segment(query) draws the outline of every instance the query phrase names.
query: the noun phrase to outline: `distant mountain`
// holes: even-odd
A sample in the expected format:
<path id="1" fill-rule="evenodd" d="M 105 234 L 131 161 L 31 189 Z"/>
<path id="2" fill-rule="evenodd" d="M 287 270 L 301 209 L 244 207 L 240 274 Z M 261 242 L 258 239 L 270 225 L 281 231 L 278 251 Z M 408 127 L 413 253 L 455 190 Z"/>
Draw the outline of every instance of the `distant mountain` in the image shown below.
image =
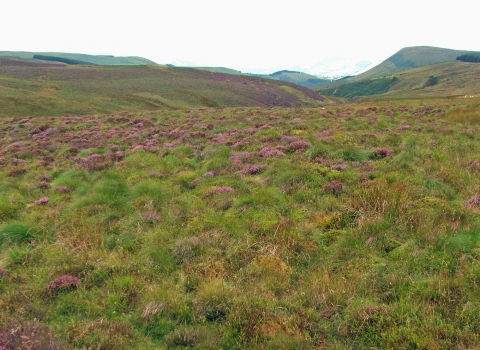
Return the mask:
<path id="1" fill-rule="evenodd" d="M 228 68 L 222 67 L 194 67 L 198 69 L 215 72 L 237 75 L 254 76 L 267 79 L 284 81 L 300 85 L 301 86 L 307 87 L 324 82 L 327 82 L 331 80 L 323 79 L 319 78 L 316 76 L 301 72 L 296 71 L 284 70 L 278 71 L 271 74 L 258 74 L 244 73 L 240 71 Z"/>
<path id="2" fill-rule="evenodd" d="M 425 46 L 420 46 L 416 47 L 408 47 L 402 49 L 375 67 L 362 74 L 357 76 L 357 78 L 368 78 L 385 74 L 387 74 L 406 69 L 420 67 L 433 64 L 451 61 L 455 61 L 458 56 L 468 53 L 469 51 L 456 50 Z"/>
<path id="3" fill-rule="evenodd" d="M 40 52 L 10 51 L 0 51 L 0 57 L 18 58 L 25 59 L 34 59 L 34 56 L 40 57 L 44 56 L 44 60 L 55 61 L 53 58 L 60 58 L 59 62 L 67 63 L 76 61 L 82 64 L 111 65 L 158 65 L 155 62 L 141 57 L 130 56 L 124 57 L 117 57 L 109 55 L 94 55 L 71 53 Z M 51 57 L 49 58 L 45 59 L 45 57 Z"/>
<path id="4" fill-rule="evenodd" d="M 437 63 L 453 61 L 459 56 L 471 52 L 469 51 L 456 50 L 425 46 L 419 46 L 415 47 L 407 47 L 402 49 L 379 64 L 361 73 L 342 80 L 338 80 L 325 84 L 317 84 L 311 88 L 320 89 L 328 86 L 332 87 L 347 83 L 360 81 L 412 68 L 420 67 Z"/>

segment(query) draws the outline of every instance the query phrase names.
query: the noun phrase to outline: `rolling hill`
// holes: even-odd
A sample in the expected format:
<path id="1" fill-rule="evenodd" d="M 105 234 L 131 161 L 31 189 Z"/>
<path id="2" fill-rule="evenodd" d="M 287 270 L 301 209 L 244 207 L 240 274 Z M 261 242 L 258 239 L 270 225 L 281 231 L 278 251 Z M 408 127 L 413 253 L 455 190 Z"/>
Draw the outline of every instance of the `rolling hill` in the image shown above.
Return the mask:
<path id="1" fill-rule="evenodd" d="M 466 96 L 478 95 L 480 92 L 480 64 L 476 63 L 467 63 L 459 61 L 449 61 L 410 69 L 383 75 L 370 79 L 365 79 L 319 90 L 318 91 L 323 94 L 349 98 L 359 96 L 371 96 L 367 99 L 409 99 L 413 98 Z"/>
<path id="2" fill-rule="evenodd" d="M 0 116 L 80 114 L 95 113 L 105 113 L 128 109 L 134 111 L 168 108 L 172 109 L 208 106 L 212 107 L 233 106 L 280 106 L 291 107 L 307 105 L 315 106 L 325 99 L 312 90 L 286 82 L 263 79 L 251 76 L 242 76 L 204 71 L 195 69 L 160 66 L 99 66 L 67 65 L 31 60 L 16 60 L 4 58 L 0 60 Z"/>
<path id="3" fill-rule="evenodd" d="M 88 64 L 103 65 L 158 65 L 155 62 L 141 57 L 130 56 L 124 57 L 117 57 L 109 55 L 93 55 L 73 53 L 38 52 L 10 51 L 0 51 L 0 57 L 18 58 L 27 59 L 34 59 L 34 56 L 37 55 L 63 58 L 78 61 L 84 62 Z"/>
<path id="4" fill-rule="evenodd" d="M 316 76 L 302 72 L 285 70 L 275 72 L 271 74 L 256 74 L 244 73 L 240 71 L 228 68 L 222 67 L 194 67 L 197 69 L 230 74 L 237 75 L 253 76 L 263 78 L 265 79 L 278 80 L 292 83 L 307 87 L 313 86 L 320 83 L 330 82 L 331 80 L 321 79 Z"/>
<path id="5" fill-rule="evenodd" d="M 367 79 L 371 79 L 379 76 L 397 72 L 407 69 L 420 67 L 438 63 L 455 61 L 456 57 L 470 52 L 471 51 L 456 50 L 441 48 L 426 46 L 419 46 L 417 47 L 407 47 L 402 49 L 375 67 L 361 74 L 331 82 L 316 84 L 311 88 L 318 89 L 328 87 L 337 86 L 346 83 L 355 82 Z"/>

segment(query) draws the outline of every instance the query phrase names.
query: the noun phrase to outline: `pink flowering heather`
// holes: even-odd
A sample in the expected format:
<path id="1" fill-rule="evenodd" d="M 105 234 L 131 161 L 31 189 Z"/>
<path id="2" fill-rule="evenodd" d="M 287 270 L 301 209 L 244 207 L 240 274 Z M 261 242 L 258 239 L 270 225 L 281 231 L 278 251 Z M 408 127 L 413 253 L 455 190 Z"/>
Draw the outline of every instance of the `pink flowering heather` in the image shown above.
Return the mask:
<path id="1" fill-rule="evenodd" d="M 121 151 L 116 151 L 113 155 L 113 159 L 118 160 L 120 160 L 124 158 L 125 156 L 125 152 Z"/>
<path id="2" fill-rule="evenodd" d="M 136 127 L 140 128 L 144 126 L 145 125 L 141 122 L 138 122 L 136 125 Z"/>
<path id="3" fill-rule="evenodd" d="M 15 158 L 14 158 L 11 160 L 13 164 L 27 164 L 28 162 L 26 160 Z"/>
<path id="4" fill-rule="evenodd" d="M 36 205 L 44 205 L 48 204 L 49 200 L 49 198 L 47 197 L 42 197 L 40 198 L 36 201 L 35 202 Z"/>
<path id="5" fill-rule="evenodd" d="M 48 182 L 44 181 L 40 181 L 40 182 L 33 184 L 28 187 L 31 190 L 37 188 L 46 189 L 50 187 L 50 184 Z"/>
<path id="6" fill-rule="evenodd" d="M 326 191 L 335 195 L 340 195 L 343 191 L 343 185 L 340 181 L 336 180 L 332 180 L 325 188 Z"/>
<path id="7" fill-rule="evenodd" d="M 189 183 L 189 187 L 191 188 L 195 188 L 195 186 L 196 186 L 198 182 L 200 182 L 202 178 L 200 177 L 198 177 L 196 178 Z"/>
<path id="8" fill-rule="evenodd" d="M 348 169 L 348 165 L 344 163 L 339 163 L 332 165 L 330 168 L 331 170 L 344 171 Z"/>
<path id="9" fill-rule="evenodd" d="M 313 146 L 312 145 L 310 142 L 303 140 L 297 140 L 299 141 L 290 142 L 292 143 L 288 144 L 287 149 L 292 150 L 298 150 L 305 149 Z"/>
<path id="10" fill-rule="evenodd" d="M 208 171 L 204 173 L 203 176 L 204 177 L 212 177 L 216 174 L 212 171 Z"/>
<path id="11" fill-rule="evenodd" d="M 204 195 L 205 197 L 208 196 L 223 193 L 234 193 L 235 191 L 232 187 L 228 186 L 219 186 L 221 187 L 217 187 L 209 191 Z"/>
<path id="12" fill-rule="evenodd" d="M 150 172 L 149 176 L 152 177 L 160 178 L 165 176 L 164 175 L 164 174 L 159 172 L 153 171 L 151 172 Z"/>
<path id="13" fill-rule="evenodd" d="M 478 194 L 477 194 L 473 196 L 465 202 L 464 202 L 463 206 L 469 208 L 476 207 L 480 206 L 480 195 Z"/>
<path id="14" fill-rule="evenodd" d="M 284 136 L 283 138 L 282 136 L 281 142 L 284 144 L 289 144 L 293 142 L 295 142 L 300 140 L 302 139 L 298 136 Z"/>
<path id="15" fill-rule="evenodd" d="M 45 181 L 49 181 L 51 178 L 49 174 L 41 174 L 37 177 Z"/>
<path id="16" fill-rule="evenodd" d="M 71 190 L 68 186 L 64 185 L 59 185 L 54 188 L 54 191 L 59 192 L 69 192 Z"/>
<path id="17" fill-rule="evenodd" d="M 5 275 L 5 271 L 3 267 L 0 267 L 0 278 L 1 278 Z"/>
<path id="18" fill-rule="evenodd" d="M 480 162 L 476 160 L 471 160 L 467 162 L 467 166 L 478 169 L 480 170 Z"/>
<path id="19" fill-rule="evenodd" d="M 80 287 L 82 285 L 81 284 L 78 278 L 70 275 L 62 275 L 49 282 L 47 286 L 48 290 L 52 293 L 59 292 L 65 290 L 72 290 Z"/>
<path id="20" fill-rule="evenodd" d="M 151 212 L 146 212 L 142 214 L 142 218 L 146 221 L 153 222 L 157 222 L 161 220 L 161 217 L 156 214 L 157 213 Z"/>
<path id="21" fill-rule="evenodd" d="M 268 147 L 266 147 L 259 151 L 258 155 L 261 157 L 270 157 L 285 156 L 285 153 L 277 149 L 272 149 Z"/>
<path id="22" fill-rule="evenodd" d="M 223 192 L 229 193 L 233 193 L 234 191 L 234 189 L 232 187 L 228 186 L 222 186 L 214 189 L 214 193 L 225 193 Z"/>
<path id="23" fill-rule="evenodd" d="M 381 157 L 390 157 L 395 155 L 394 151 L 391 150 L 387 148 L 377 148 L 374 150 L 376 154 L 377 155 Z"/>

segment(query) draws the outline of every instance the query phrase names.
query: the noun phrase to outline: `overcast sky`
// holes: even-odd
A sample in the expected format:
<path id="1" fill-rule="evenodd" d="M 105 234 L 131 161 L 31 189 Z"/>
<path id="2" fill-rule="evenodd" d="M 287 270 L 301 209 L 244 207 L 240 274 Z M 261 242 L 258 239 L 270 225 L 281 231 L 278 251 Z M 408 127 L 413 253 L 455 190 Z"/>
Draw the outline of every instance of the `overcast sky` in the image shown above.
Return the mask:
<path id="1" fill-rule="evenodd" d="M 384 0 L 333 0 L 329 1 L 301 0 L 235 0 L 85 0 L 77 1 L 55 0 L 3 0 L 0 5 L 0 51 L 48 51 L 141 56 L 163 64 L 181 60 L 207 66 L 222 66 L 247 71 L 253 68 L 289 69 L 295 66 L 308 66 L 334 56 L 376 60 L 387 58 L 403 47 L 423 45 L 480 51 L 480 41 L 478 37 L 478 6 L 474 0 L 447 1 L 413 0 L 392 1 Z"/>

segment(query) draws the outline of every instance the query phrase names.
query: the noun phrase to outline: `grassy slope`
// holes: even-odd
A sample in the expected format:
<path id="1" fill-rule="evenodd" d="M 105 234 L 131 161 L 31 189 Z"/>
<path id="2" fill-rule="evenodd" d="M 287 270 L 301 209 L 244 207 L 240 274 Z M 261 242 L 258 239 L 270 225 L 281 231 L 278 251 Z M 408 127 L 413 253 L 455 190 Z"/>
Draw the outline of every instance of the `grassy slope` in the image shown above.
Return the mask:
<path id="1" fill-rule="evenodd" d="M 72 59 L 87 62 L 94 64 L 103 65 L 157 65 L 157 63 L 147 59 L 140 57 L 131 56 L 123 57 L 117 57 L 102 55 L 92 55 L 72 53 L 39 52 L 8 51 L 0 51 L 0 56 L 5 57 L 16 57 L 26 59 L 33 59 L 33 56 L 37 54 L 40 55 L 60 57 Z"/>
<path id="2" fill-rule="evenodd" d="M 132 111 L 203 106 L 299 106 L 304 104 L 317 105 L 323 98 L 309 89 L 284 82 L 279 82 L 251 77 L 243 77 L 184 68 L 145 66 L 58 66 L 30 67 L 4 58 L 0 63 L 0 116 L 16 116 L 36 114 L 47 114 L 51 115 L 70 114 L 103 113 L 128 109 Z"/>
<path id="3" fill-rule="evenodd" d="M 335 86 L 346 83 L 369 79 L 411 68 L 419 67 L 444 62 L 455 61 L 457 56 L 467 53 L 470 51 L 455 50 L 426 46 L 420 46 L 416 47 L 408 47 L 402 49 L 375 67 L 359 75 L 329 83 L 314 86 L 311 88 L 323 88 L 327 86 Z"/>
<path id="4" fill-rule="evenodd" d="M 458 61 L 450 61 L 406 70 L 376 77 L 372 79 L 366 79 L 332 88 L 327 88 L 330 92 L 333 90 L 339 91 L 346 88 L 354 86 L 362 82 L 386 80 L 391 80 L 397 78 L 396 82 L 389 88 L 388 92 L 382 94 L 362 98 L 361 96 L 357 98 L 362 99 L 377 100 L 423 98 L 435 98 L 471 95 L 478 95 L 480 92 L 480 64 L 472 63 L 466 63 Z M 438 78 L 438 84 L 426 87 L 425 84 L 431 75 Z M 326 93 L 326 90 L 318 89 L 320 93 Z"/>
<path id="5" fill-rule="evenodd" d="M 398 77 L 398 81 L 393 85 L 388 93 L 370 98 L 373 99 L 392 99 L 445 97 L 472 95 L 478 95 L 480 92 L 480 64 L 470 63 L 465 63 L 457 61 L 453 61 L 415 68 L 394 74 L 386 75 L 386 78 Z M 434 76 L 438 78 L 438 84 L 433 86 L 424 86 L 430 76 Z"/>
<path id="6" fill-rule="evenodd" d="M 480 190 L 480 99 L 428 105 L 415 102 L 355 105 L 309 109 L 253 108 L 197 109 L 134 114 L 127 112 L 103 116 L 4 118 L 0 119 L 0 268 L 0 344 L 43 344 L 42 348 L 161 349 L 189 346 L 198 349 L 429 349 L 478 348 L 480 344 L 480 252 L 480 199 L 475 199 Z M 80 286 L 73 280 L 47 288 L 47 284 L 63 274 L 79 278 Z"/>

